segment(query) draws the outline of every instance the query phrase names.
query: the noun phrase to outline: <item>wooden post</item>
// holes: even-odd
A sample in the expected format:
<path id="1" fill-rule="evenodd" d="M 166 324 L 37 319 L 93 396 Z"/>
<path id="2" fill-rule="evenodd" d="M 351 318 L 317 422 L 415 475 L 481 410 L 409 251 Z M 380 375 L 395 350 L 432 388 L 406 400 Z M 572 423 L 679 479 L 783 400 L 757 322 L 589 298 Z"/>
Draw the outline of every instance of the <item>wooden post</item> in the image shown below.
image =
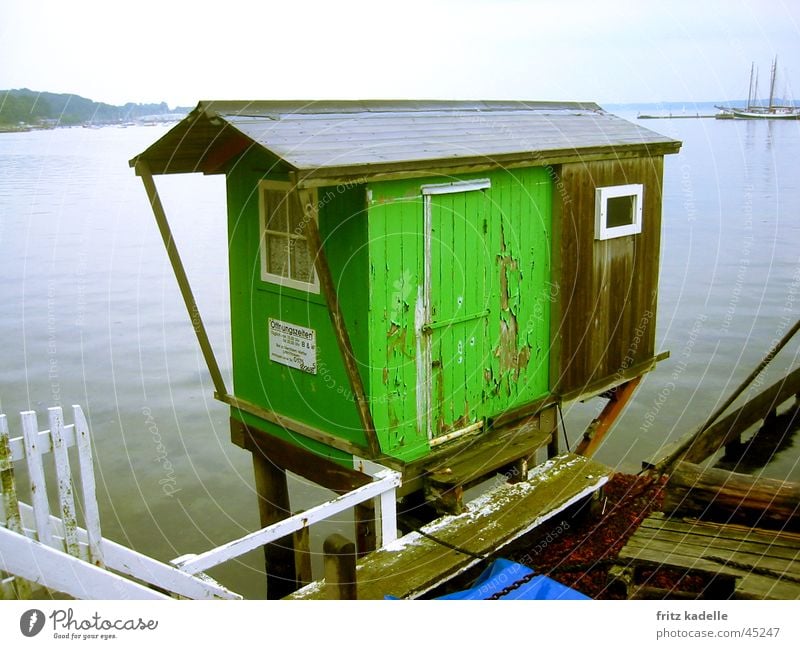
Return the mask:
<path id="1" fill-rule="evenodd" d="M 361 557 L 376 549 L 376 515 L 374 502 L 367 501 L 354 507 L 354 513 L 356 537 L 357 557 Z"/>
<path id="2" fill-rule="evenodd" d="M 310 546 L 310 536 L 309 532 L 310 528 L 306 526 L 294 533 L 293 539 L 294 543 L 295 565 L 295 578 L 298 589 L 299 588 L 308 584 L 313 580 Z"/>
<path id="3" fill-rule="evenodd" d="M 323 545 L 324 553 L 325 581 L 327 599 L 346 600 L 357 600 L 356 563 L 355 544 L 339 534 L 332 534 L 326 538 Z"/>
<path id="4" fill-rule="evenodd" d="M 285 470 L 257 453 L 253 453 L 254 470 L 261 526 L 266 527 L 291 515 L 287 479 Z M 288 537 L 264 546 L 265 561 L 267 577 L 267 599 L 281 599 L 296 589 L 295 562 L 292 538 Z"/>

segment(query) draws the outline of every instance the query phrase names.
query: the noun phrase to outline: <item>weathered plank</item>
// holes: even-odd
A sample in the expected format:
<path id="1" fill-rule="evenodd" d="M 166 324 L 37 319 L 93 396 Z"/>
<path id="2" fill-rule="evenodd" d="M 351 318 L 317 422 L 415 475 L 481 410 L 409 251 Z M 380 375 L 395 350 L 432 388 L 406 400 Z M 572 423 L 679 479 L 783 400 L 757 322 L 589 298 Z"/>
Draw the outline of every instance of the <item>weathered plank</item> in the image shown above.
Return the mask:
<path id="1" fill-rule="evenodd" d="M 110 572 L 104 570 L 28 537 L 0 527 L 0 569 L 19 576 L 29 581 L 80 599 L 168 599 L 167 595 Z"/>
<path id="2" fill-rule="evenodd" d="M 78 451 L 78 462 L 80 474 L 81 492 L 83 504 L 84 519 L 88 538 L 88 557 L 90 562 L 100 567 L 104 567 L 104 561 L 101 543 L 102 539 L 99 510 L 96 495 L 96 488 L 90 435 L 88 423 L 80 406 L 73 405 L 73 416 L 75 441 Z"/>
<path id="3" fill-rule="evenodd" d="M 612 470 L 586 458 L 573 455 L 562 455 L 534 469 L 526 482 L 500 486 L 469 504 L 466 512 L 441 518 L 420 529 L 424 532 L 477 555 L 488 556 L 602 487 L 608 480 Z M 388 594 L 403 598 L 414 598 L 422 595 L 479 562 L 477 557 L 454 551 L 415 531 L 359 560 L 357 570 L 359 599 L 381 599 Z M 290 595 L 289 599 L 321 599 L 325 597 L 325 582 L 316 582 Z"/>
<path id="4" fill-rule="evenodd" d="M 535 453 L 537 449 L 550 444 L 556 432 L 549 426 L 543 426 L 539 414 L 523 420 L 513 427 L 488 433 L 484 439 L 460 452 L 437 460 L 429 466 L 423 482 L 427 498 L 444 512 L 457 513 L 463 510 L 462 498 L 464 489 L 482 480 L 489 478 L 495 472 L 520 459 L 526 460 Z"/>
<path id="5" fill-rule="evenodd" d="M 64 523 L 65 535 L 64 539 L 66 552 L 73 556 L 79 557 L 79 547 L 76 530 L 78 526 L 72 484 L 72 479 L 67 448 L 65 443 L 63 413 L 61 407 L 52 407 L 47 409 L 51 435 L 59 501 L 59 512 Z"/>
<path id="6" fill-rule="evenodd" d="M 800 599 L 800 537 L 794 534 L 704 522 L 667 519 L 659 512 L 648 517 L 619 553 L 618 559 L 623 565 L 636 566 L 668 567 L 736 577 L 735 596 L 745 598 Z"/>
<path id="7" fill-rule="evenodd" d="M 36 522 L 37 537 L 39 541 L 51 547 L 54 542 L 49 527 L 49 518 L 50 512 L 41 453 L 39 446 L 39 434 L 36 413 L 32 411 L 20 412 L 27 465 L 29 474 L 32 503 Z"/>
<path id="8" fill-rule="evenodd" d="M 800 484 L 777 479 L 757 478 L 716 468 L 704 468 L 690 462 L 679 462 L 672 471 L 666 488 L 663 509 L 667 514 L 687 516 L 698 516 L 708 520 L 716 520 L 722 522 L 740 522 L 778 529 L 800 530 Z"/>

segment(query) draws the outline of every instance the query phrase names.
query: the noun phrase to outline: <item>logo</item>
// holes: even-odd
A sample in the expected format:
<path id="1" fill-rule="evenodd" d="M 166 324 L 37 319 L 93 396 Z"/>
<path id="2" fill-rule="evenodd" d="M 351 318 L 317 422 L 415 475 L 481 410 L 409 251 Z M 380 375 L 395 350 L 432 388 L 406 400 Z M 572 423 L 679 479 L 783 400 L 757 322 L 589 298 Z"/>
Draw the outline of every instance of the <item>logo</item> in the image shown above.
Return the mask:
<path id="1" fill-rule="evenodd" d="M 27 637 L 31 637 L 35 636 L 41 631 L 44 626 L 45 620 L 45 616 L 43 612 L 37 609 L 31 609 L 26 611 L 21 615 L 20 622 L 20 629 L 23 635 Z"/>

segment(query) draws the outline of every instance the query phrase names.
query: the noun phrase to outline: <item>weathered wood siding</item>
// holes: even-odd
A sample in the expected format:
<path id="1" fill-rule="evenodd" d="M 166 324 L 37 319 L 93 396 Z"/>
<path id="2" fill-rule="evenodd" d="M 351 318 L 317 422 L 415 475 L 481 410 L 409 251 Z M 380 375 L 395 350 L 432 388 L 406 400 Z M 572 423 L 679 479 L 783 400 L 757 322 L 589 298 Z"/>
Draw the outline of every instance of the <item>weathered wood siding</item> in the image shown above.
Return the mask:
<path id="1" fill-rule="evenodd" d="M 648 158 L 565 164 L 554 170 L 557 176 L 554 192 L 554 260 L 552 326 L 554 352 L 550 380 L 558 393 L 566 394 L 608 377 L 613 377 L 654 356 L 654 346 L 660 245 L 663 156 Z M 640 234 L 605 240 L 595 240 L 595 188 L 641 182 L 644 186 L 642 229 Z"/>

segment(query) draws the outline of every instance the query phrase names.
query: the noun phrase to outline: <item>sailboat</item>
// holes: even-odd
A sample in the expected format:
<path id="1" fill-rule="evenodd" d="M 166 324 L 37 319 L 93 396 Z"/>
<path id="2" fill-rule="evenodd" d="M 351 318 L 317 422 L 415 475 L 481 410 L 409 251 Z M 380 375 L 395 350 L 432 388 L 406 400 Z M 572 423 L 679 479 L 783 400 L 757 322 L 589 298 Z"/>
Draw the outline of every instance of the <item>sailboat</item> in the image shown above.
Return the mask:
<path id="1" fill-rule="evenodd" d="M 800 108 L 793 105 L 780 105 L 775 103 L 775 88 L 777 69 L 777 55 L 771 67 L 769 101 L 767 106 L 760 105 L 757 100 L 758 94 L 758 73 L 753 64 L 751 70 L 747 104 L 745 108 L 735 108 L 716 106 L 722 112 L 716 116 L 720 118 L 749 119 L 800 119 Z"/>
<path id="2" fill-rule="evenodd" d="M 778 69 L 778 56 L 772 60 L 772 68 L 769 81 L 769 102 L 765 107 L 758 102 L 758 72 L 755 68 L 755 64 L 750 66 L 750 84 L 747 95 L 747 105 L 743 108 L 732 108 L 717 106 L 722 112 L 717 116 L 721 118 L 746 119 L 800 119 L 800 109 L 796 106 L 775 104 L 775 80 Z"/>

